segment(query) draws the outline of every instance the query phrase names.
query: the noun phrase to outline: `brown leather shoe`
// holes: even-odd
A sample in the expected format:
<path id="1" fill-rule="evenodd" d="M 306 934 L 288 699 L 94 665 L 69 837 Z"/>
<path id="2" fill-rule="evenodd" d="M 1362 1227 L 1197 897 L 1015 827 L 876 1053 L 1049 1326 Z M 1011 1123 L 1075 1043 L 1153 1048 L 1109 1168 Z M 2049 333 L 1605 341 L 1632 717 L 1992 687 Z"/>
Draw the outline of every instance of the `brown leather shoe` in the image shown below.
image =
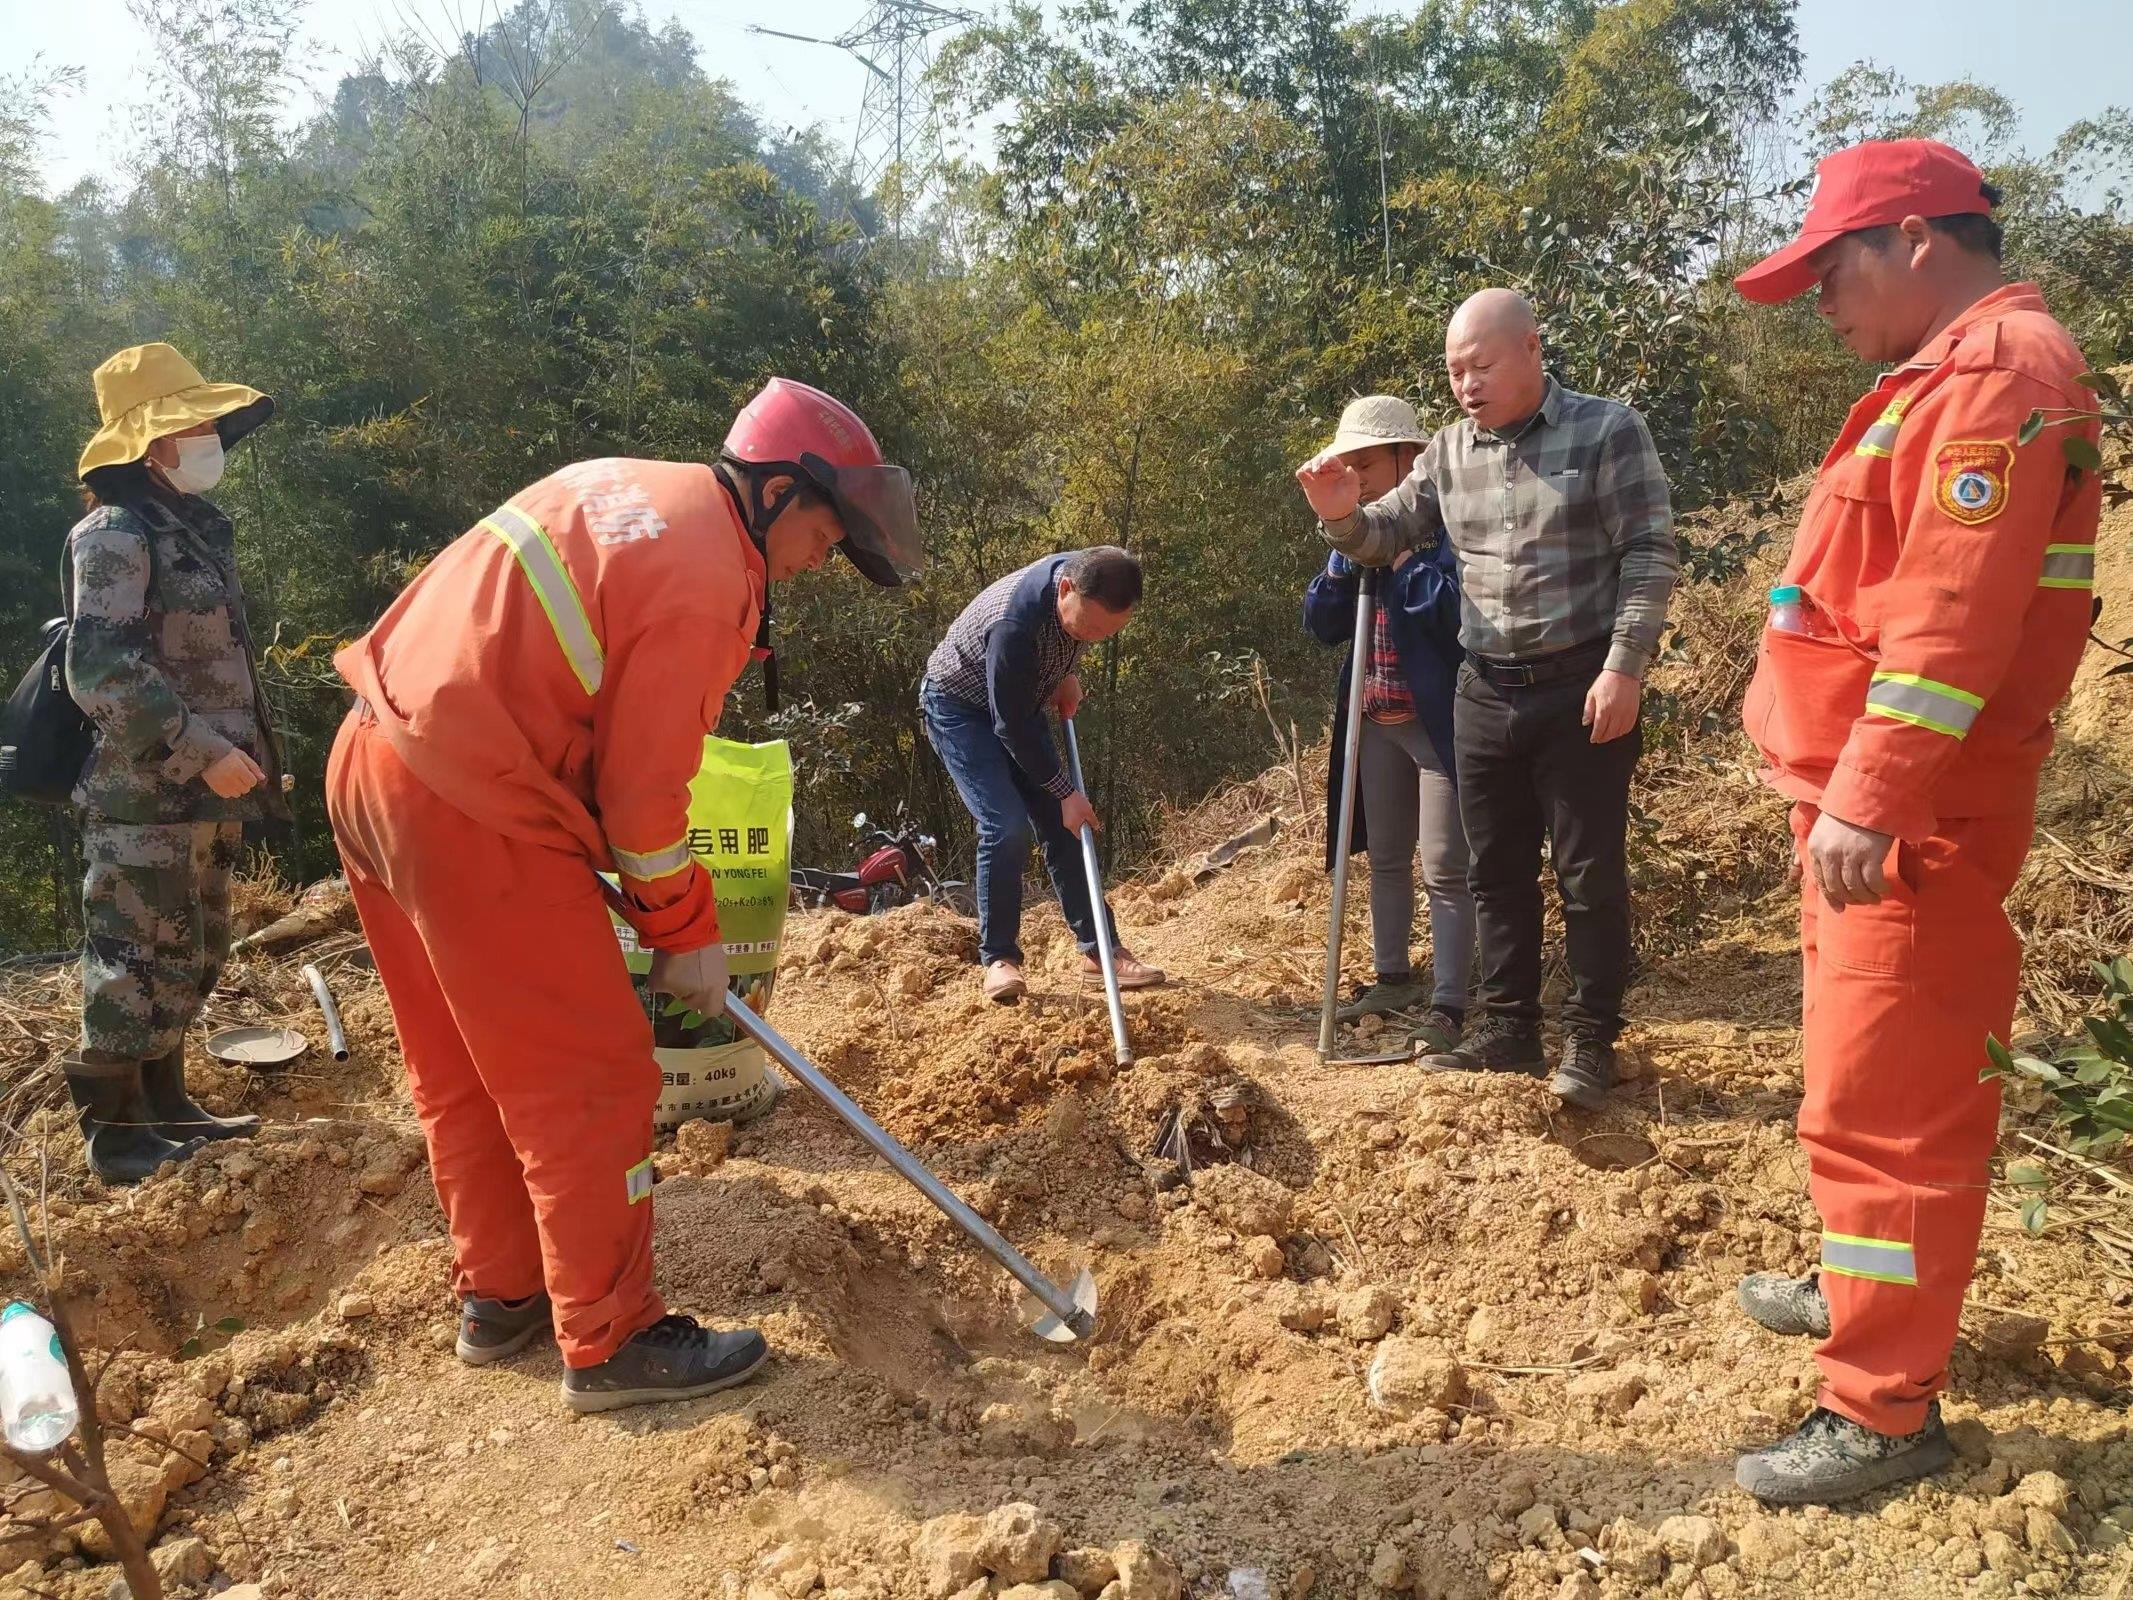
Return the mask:
<path id="1" fill-rule="evenodd" d="M 1121 990 L 1137 990 L 1160 986 L 1168 980 L 1163 970 L 1140 961 L 1123 947 L 1114 947 L 1113 964 Z M 1083 977 L 1084 983 L 1100 985 L 1103 980 L 1100 960 L 1094 956 L 1084 956 Z"/>
<path id="2" fill-rule="evenodd" d="M 986 1000 L 1002 1004 L 1018 1003 L 1028 989 L 1021 967 L 1014 962 L 1003 959 L 989 963 L 984 970 L 983 989 Z"/>

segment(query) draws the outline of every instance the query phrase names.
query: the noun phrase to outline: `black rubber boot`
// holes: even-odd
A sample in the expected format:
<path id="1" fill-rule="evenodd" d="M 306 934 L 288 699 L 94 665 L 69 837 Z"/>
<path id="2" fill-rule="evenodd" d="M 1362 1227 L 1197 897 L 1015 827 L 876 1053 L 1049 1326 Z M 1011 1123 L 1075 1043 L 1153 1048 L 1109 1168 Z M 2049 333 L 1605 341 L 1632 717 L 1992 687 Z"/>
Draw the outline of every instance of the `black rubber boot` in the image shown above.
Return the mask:
<path id="1" fill-rule="evenodd" d="M 177 1144 L 156 1131 L 144 1098 L 140 1062 L 130 1060 L 96 1061 L 75 1057 L 64 1062 L 63 1070 L 85 1142 L 89 1165 L 98 1178 L 110 1185 L 129 1185 L 140 1182 L 165 1163 L 184 1159 L 200 1148 L 200 1140 Z"/>
<path id="2" fill-rule="evenodd" d="M 141 1069 L 144 1097 L 155 1131 L 175 1142 L 197 1139 L 207 1141 L 252 1137 L 259 1131 L 261 1120 L 256 1114 L 221 1119 L 196 1104 L 187 1094 L 184 1081 L 184 1049 L 182 1041 L 160 1059 L 143 1062 Z"/>

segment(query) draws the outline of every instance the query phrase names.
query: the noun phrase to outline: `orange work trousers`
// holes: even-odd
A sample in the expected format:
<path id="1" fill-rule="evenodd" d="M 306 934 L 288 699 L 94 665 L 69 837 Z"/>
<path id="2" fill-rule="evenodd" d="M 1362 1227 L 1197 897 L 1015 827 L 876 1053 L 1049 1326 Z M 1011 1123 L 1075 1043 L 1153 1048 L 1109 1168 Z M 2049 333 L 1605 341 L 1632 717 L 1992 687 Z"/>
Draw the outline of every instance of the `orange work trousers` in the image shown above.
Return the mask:
<path id="1" fill-rule="evenodd" d="M 1823 1222 L 1821 1284 L 1829 1302 L 1832 1334 L 1816 1351 L 1823 1376 L 1819 1404 L 1880 1432 L 1901 1436 L 1922 1427 L 1930 1401 L 1943 1389 L 1981 1231 L 2000 1106 L 1999 1083 L 1980 1081 L 1988 1035 L 2007 1039 L 2017 999 L 2021 947 L 2003 907 L 2032 840 L 2033 811 L 1944 820 L 1936 836 L 1892 851 L 1887 872 L 1893 891 L 1878 904 L 1831 910 L 1806 874 L 1802 902 L 1804 1096 L 1798 1132 L 1810 1159 L 1811 1193 Z M 1792 815 L 1799 850 L 1820 812 L 1802 803 Z"/>
<path id="2" fill-rule="evenodd" d="M 581 855 L 507 838 L 445 803 L 410 774 L 367 709 L 359 704 L 340 728 L 327 769 L 329 814 L 356 906 L 388 996 L 454 1251 L 453 1288 L 459 1294 L 516 1300 L 546 1287 L 566 1364 L 593 1366 L 666 1312 L 652 1282 L 651 1123 L 660 1088 L 649 1023 L 635 995 L 592 865 Z"/>

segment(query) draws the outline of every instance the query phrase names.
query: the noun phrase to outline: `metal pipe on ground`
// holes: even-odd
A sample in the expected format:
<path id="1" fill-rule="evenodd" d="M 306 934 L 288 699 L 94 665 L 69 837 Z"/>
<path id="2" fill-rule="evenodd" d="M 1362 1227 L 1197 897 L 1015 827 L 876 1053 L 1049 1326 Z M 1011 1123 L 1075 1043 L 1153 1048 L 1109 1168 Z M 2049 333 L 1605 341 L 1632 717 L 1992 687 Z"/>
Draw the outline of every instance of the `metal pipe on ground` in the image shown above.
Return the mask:
<path id="1" fill-rule="evenodd" d="M 1134 1061 L 1125 1023 L 1108 912 L 1105 902 L 1094 830 L 1085 824 L 1080 830 L 1083 861 L 1097 933 L 1099 958 L 1114 1043 L 1116 1064 L 1123 1067 Z M 1072 717 L 1061 718 L 1069 760 L 1070 774 L 1076 790 L 1086 794 L 1075 726 Z"/>
<path id="2" fill-rule="evenodd" d="M 1047 1314 L 1037 1319 L 1031 1330 L 1050 1342 L 1065 1343 L 1091 1336 L 1095 1329 L 1097 1290 L 1090 1270 L 1082 1268 L 1071 1291 L 1062 1289 L 1040 1271 L 791 1044 L 738 997 L 728 993 L 727 1012 L 741 1031 L 821 1098 L 861 1138 L 1044 1305 Z"/>
<path id="3" fill-rule="evenodd" d="M 329 1050 L 335 1061 L 347 1061 L 350 1053 L 342 1023 L 332 994 L 324 976 L 315 965 L 306 963 L 299 970 L 309 985 L 327 1026 Z"/>

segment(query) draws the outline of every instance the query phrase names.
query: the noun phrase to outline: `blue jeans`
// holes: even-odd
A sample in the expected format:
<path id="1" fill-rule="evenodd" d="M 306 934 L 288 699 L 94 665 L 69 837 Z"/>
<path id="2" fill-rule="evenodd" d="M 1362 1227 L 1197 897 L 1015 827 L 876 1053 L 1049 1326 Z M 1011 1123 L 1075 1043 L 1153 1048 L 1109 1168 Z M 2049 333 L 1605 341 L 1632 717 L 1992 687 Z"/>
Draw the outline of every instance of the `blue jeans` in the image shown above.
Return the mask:
<path id="1" fill-rule="evenodd" d="M 1079 841 L 1062 825 L 1060 800 L 1033 783 L 1015 762 L 994 729 L 990 713 L 925 684 L 919 697 L 927 734 L 977 826 L 976 886 L 980 928 L 979 962 L 1023 961 L 1019 935 L 1023 882 L 1033 835 L 1041 845 L 1063 915 L 1085 955 L 1096 953 L 1097 934 Z M 1116 944 L 1115 919 L 1109 924 Z"/>

